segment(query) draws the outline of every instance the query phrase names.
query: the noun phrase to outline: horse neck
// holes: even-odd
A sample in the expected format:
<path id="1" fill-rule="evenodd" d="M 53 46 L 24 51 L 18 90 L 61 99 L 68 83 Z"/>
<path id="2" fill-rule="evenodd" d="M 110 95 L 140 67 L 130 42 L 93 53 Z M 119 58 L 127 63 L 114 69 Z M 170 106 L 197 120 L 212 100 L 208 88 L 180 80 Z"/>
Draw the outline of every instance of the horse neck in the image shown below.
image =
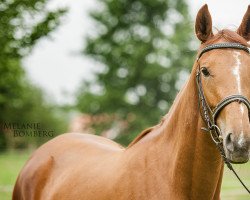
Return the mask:
<path id="1" fill-rule="evenodd" d="M 163 125 L 162 137 L 163 135 L 162 144 L 162 148 L 166 148 L 167 152 L 162 151 L 166 160 L 165 162 L 169 171 L 168 178 L 172 178 L 172 183 L 175 187 L 177 193 L 183 191 L 185 196 L 190 196 L 190 199 L 216 199 L 220 190 L 223 168 L 223 164 L 219 153 L 209 134 L 202 132 L 201 127 L 204 126 L 198 108 L 198 96 L 195 79 L 195 71 L 193 71 L 189 80 L 177 97 Z M 166 156 L 166 152 L 170 154 Z"/>

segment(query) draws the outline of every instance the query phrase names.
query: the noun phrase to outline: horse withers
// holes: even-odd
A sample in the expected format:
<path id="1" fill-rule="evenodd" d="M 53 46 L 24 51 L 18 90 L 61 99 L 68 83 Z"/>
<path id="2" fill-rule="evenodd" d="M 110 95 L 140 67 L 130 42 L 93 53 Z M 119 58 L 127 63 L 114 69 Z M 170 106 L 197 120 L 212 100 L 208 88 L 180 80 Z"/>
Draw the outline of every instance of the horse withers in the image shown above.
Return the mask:
<path id="1" fill-rule="evenodd" d="M 191 199 L 195 200 L 206 199 L 220 200 L 220 194 L 224 163 L 216 144 L 222 144 L 226 160 L 233 163 L 245 163 L 249 160 L 250 138 L 249 107 L 250 89 L 249 85 L 250 79 L 250 56 L 247 48 L 250 37 L 250 5 L 244 17 L 241 24 L 236 32 L 224 29 L 213 35 L 212 26 L 212 20 L 206 4 L 198 11 L 195 27 L 196 34 L 201 43 L 200 48 L 189 79 L 177 96 L 169 112 L 158 125 L 145 131 L 140 135 L 126 148 L 108 139 L 94 135 L 70 133 L 61 135 L 43 145 L 35 151 L 23 168 L 18 177 L 13 192 L 13 200 L 160 200 L 169 199 L 180 200 Z M 210 134 L 200 129 L 204 127 L 209 130 L 217 133 Z"/>

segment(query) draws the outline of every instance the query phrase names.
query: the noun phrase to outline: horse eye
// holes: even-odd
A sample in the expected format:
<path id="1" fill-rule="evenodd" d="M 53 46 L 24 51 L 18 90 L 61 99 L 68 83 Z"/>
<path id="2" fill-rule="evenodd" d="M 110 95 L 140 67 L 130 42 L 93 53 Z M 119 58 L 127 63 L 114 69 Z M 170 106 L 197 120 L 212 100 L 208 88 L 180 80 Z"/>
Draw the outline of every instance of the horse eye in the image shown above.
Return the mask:
<path id="1" fill-rule="evenodd" d="M 201 72 L 202 72 L 205 77 L 206 75 L 206 77 L 210 75 L 210 74 L 207 68 L 206 67 L 202 67 Z"/>

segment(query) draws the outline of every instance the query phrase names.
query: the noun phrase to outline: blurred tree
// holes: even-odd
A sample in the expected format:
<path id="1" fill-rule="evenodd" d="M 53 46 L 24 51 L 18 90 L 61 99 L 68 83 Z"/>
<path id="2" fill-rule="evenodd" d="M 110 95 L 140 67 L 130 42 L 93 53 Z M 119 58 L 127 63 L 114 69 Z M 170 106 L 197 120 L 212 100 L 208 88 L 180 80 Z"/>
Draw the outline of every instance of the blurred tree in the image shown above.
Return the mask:
<path id="1" fill-rule="evenodd" d="M 88 37 L 84 53 L 103 64 L 100 69 L 96 70 L 95 80 L 89 81 L 85 81 L 80 89 L 78 96 L 78 107 L 82 112 L 94 114 L 104 113 L 115 114 L 121 119 L 129 121 L 129 125 L 127 131 L 129 135 L 122 134 L 116 139 L 124 144 L 128 144 L 141 130 L 158 122 L 162 115 L 165 114 L 173 100 L 183 81 L 187 76 L 192 65 L 194 52 L 192 48 L 193 42 L 193 29 L 190 22 L 190 18 L 185 0 L 99 0 L 100 5 L 100 9 L 92 11 L 90 15 L 96 22 L 96 33 Z"/>
<path id="2" fill-rule="evenodd" d="M 7 121 L 12 122 L 20 122 L 18 121 L 27 122 L 32 119 L 31 115 L 24 114 L 30 112 L 34 108 L 27 106 L 35 103 L 37 107 L 42 105 L 40 101 L 43 100 L 41 93 L 39 93 L 37 88 L 33 87 L 29 84 L 21 65 L 21 59 L 28 54 L 37 41 L 43 37 L 46 36 L 58 26 L 60 21 L 60 17 L 65 13 L 66 9 L 60 9 L 53 11 L 49 11 L 46 7 L 49 0 L 0 0 L 0 123 L 3 123 Z M 0 148 L 6 148 L 6 136 L 1 129 L 0 132 Z M 38 110 L 34 110 L 35 113 Z"/>

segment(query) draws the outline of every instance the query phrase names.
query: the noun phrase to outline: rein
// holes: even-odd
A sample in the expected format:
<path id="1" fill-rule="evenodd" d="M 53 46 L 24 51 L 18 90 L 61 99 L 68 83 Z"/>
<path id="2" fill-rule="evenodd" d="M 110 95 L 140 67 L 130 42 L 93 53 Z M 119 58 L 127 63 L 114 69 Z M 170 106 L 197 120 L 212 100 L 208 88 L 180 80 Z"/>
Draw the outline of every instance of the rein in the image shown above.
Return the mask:
<path id="1" fill-rule="evenodd" d="M 220 129 L 217 125 L 216 122 L 216 118 L 223 108 L 230 104 L 230 103 L 235 102 L 244 103 L 246 106 L 248 110 L 249 118 L 250 120 L 250 103 L 248 99 L 242 95 L 236 94 L 228 96 L 218 103 L 214 109 L 211 109 L 205 97 L 202 85 L 201 78 L 201 73 L 200 66 L 198 62 L 202 55 L 207 52 L 216 49 L 224 49 L 229 48 L 243 50 L 247 52 L 248 53 L 250 53 L 250 51 L 247 47 L 242 45 L 238 43 L 222 43 L 218 44 L 215 44 L 209 45 L 202 49 L 197 58 L 197 61 L 199 69 L 196 75 L 196 82 L 198 90 L 199 102 L 199 106 L 201 114 L 202 120 L 206 123 L 207 127 L 202 127 L 202 130 L 204 130 L 210 133 L 212 139 L 216 145 L 221 155 L 224 162 L 227 166 L 235 175 L 240 182 L 250 195 L 250 191 L 240 178 L 236 172 L 233 168 L 232 165 L 225 155 L 225 152 L 223 148 L 223 143 L 222 134 Z"/>

